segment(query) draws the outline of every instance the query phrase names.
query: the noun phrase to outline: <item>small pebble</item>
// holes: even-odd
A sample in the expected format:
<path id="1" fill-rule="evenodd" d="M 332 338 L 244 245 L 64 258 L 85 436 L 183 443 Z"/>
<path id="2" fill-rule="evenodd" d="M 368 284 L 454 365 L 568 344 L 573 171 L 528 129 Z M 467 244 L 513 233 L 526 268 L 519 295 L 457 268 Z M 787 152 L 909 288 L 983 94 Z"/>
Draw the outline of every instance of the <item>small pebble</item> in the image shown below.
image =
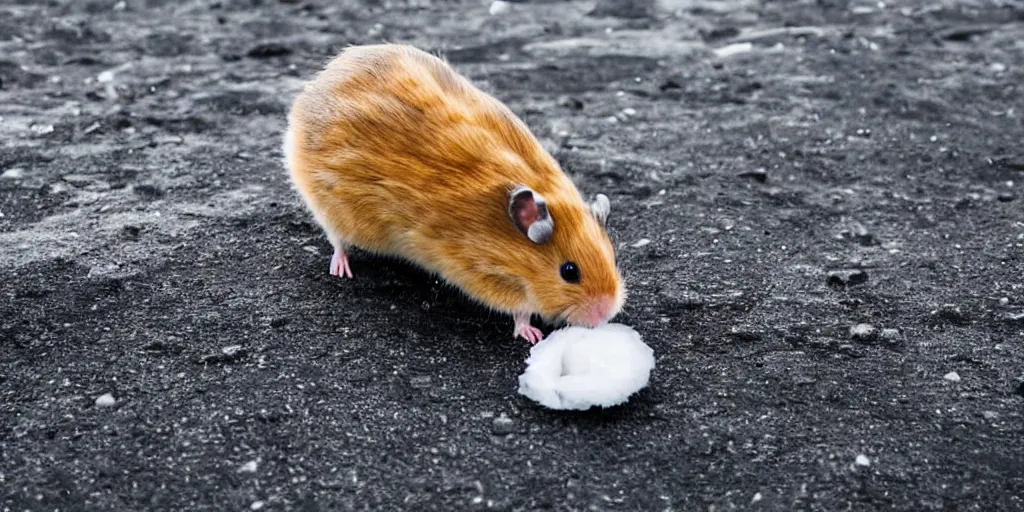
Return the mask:
<path id="1" fill-rule="evenodd" d="M 503 414 L 493 420 L 492 425 L 492 433 L 496 435 L 506 435 L 515 432 L 515 428 L 514 421 L 506 416 L 507 415 Z"/>
<path id="2" fill-rule="evenodd" d="M 624 116 L 628 116 L 631 117 L 637 115 L 637 111 L 635 109 L 631 108 L 626 108 L 621 111 L 621 112 Z"/>
<path id="3" fill-rule="evenodd" d="M 866 467 L 870 466 L 870 459 L 866 455 L 860 454 L 855 458 L 855 464 L 859 466 Z"/>
<path id="4" fill-rule="evenodd" d="M 953 371 L 944 375 L 944 379 L 949 381 L 952 382 L 960 382 L 961 378 L 957 372 Z"/>
<path id="5" fill-rule="evenodd" d="M 9 179 L 17 179 L 22 178 L 24 174 L 24 170 L 21 168 L 12 168 L 5 170 L 1 175 L 0 173 L 0 178 Z"/>
<path id="6" fill-rule="evenodd" d="M 890 328 L 886 328 L 881 330 L 880 334 L 880 338 L 890 343 L 899 341 L 901 337 L 901 333 L 898 329 Z"/>
<path id="7" fill-rule="evenodd" d="M 31 126 L 32 131 L 39 135 L 43 135 L 47 134 L 52 133 L 55 129 L 53 125 L 43 125 L 35 124 Z"/>
<path id="8" fill-rule="evenodd" d="M 230 357 L 234 356 L 239 353 L 242 349 L 242 345 L 233 345 L 227 346 L 222 348 L 221 351 L 223 355 Z"/>
<path id="9" fill-rule="evenodd" d="M 651 242 L 652 241 L 646 238 L 642 238 L 637 241 L 631 245 L 631 247 L 636 248 L 640 248 L 650 244 Z"/>
<path id="10" fill-rule="evenodd" d="M 856 270 L 852 271 L 833 271 L 829 273 L 825 283 L 832 288 L 842 288 L 848 286 L 853 286 L 864 283 L 868 281 L 868 274 L 862 270 Z"/>
<path id="11" fill-rule="evenodd" d="M 749 42 L 745 42 L 741 43 L 737 43 L 728 45 L 714 50 L 715 55 L 720 58 L 726 58 L 735 55 L 750 52 L 753 48 L 753 44 Z"/>
<path id="12" fill-rule="evenodd" d="M 741 178 L 746 178 L 753 179 L 757 181 L 762 183 L 766 181 L 768 176 L 766 169 L 762 168 L 758 168 L 753 170 L 741 172 L 736 175 Z"/>
<path id="13" fill-rule="evenodd" d="M 114 77 L 113 71 L 109 70 L 100 73 L 97 77 L 97 82 L 102 83 L 107 83 L 113 81 Z"/>
<path id="14" fill-rule="evenodd" d="M 752 498 L 751 503 L 755 503 L 760 502 L 763 498 L 762 494 L 759 492 L 754 494 Z"/>
<path id="15" fill-rule="evenodd" d="M 508 2 L 500 0 L 495 0 L 490 6 L 488 11 L 491 16 L 495 16 L 504 14 L 509 12 L 511 6 Z"/>
<path id="16" fill-rule="evenodd" d="M 250 509 L 255 511 L 261 509 L 265 506 L 265 502 L 263 501 L 255 501 L 250 505 Z"/>
<path id="17" fill-rule="evenodd" d="M 307 245 L 302 247 L 302 249 L 312 254 L 319 254 L 319 250 L 316 246 L 312 245 Z"/>
<path id="18" fill-rule="evenodd" d="M 874 326 L 862 323 L 852 326 L 849 331 L 851 339 L 859 341 L 868 341 L 872 340 L 877 336 L 877 332 Z"/>
<path id="19" fill-rule="evenodd" d="M 95 400 L 95 405 L 98 407 L 110 407 L 115 405 L 116 401 L 114 397 L 109 393 L 105 393 L 107 394 L 102 395 Z"/>
<path id="20" fill-rule="evenodd" d="M 989 420 L 993 420 L 998 418 L 998 414 L 996 412 L 992 411 L 982 411 L 984 412 L 982 414 L 984 418 Z"/>
<path id="21" fill-rule="evenodd" d="M 241 473 L 255 473 L 258 468 L 258 463 L 255 459 L 242 465 L 237 471 Z"/>

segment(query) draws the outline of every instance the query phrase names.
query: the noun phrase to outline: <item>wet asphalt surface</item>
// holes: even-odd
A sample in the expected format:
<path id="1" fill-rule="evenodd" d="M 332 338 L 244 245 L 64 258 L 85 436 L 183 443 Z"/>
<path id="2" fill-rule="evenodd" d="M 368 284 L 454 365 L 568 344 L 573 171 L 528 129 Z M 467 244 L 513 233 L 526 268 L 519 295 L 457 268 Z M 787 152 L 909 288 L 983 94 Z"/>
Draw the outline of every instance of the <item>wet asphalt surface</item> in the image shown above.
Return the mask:
<path id="1" fill-rule="evenodd" d="M 7 1 L 0 10 L 0 510 L 1022 510 L 1024 504 L 1024 16 L 1021 2 L 551 2 L 518 2 L 492 17 L 487 2 L 165 1 Z M 438 53 L 520 115 L 587 193 L 605 192 L 614 203 L 610 227 L 631 296 L 618 321 L 639 330 L 658 358 L 650 386 L 621 408 L 575 413 L 546 411 L 515 393 L 529 346 L 510 337 L 511 320 L 478 308 L 436 279 L 400 262 L 354 253 L 352 282 L 327 275 L 330 248 L 289 187 L 279 153 L 285 113 L 302 81 L 345 45 L 383 41 L 407 42 Z"/>

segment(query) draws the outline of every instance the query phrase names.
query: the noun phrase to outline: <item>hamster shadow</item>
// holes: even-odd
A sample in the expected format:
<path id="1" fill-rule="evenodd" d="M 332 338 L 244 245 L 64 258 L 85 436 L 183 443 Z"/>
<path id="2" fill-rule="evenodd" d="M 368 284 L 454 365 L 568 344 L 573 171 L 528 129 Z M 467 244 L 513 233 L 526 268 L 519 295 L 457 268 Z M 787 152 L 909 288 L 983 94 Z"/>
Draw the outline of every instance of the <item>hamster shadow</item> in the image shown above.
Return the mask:
<path id="1" fill-rule="evenodd" d="M 415 319 L 433 327 L 444 325 L 447 333 L 456 337 L 501 339 L 505 337 L 511 338 L 512 322 L 511 317 L 491 310 L 475 302 L 456 287 L 447 283 L 444 279 L 398 257 L 374 254 L 354 248 L 350 253 L 350 262 L 355 278 L 344 284 L 355 286 L 365 299 L 372 295 L 386 308 L 397 303 L 405 304 L 405 309 L 417 307 L 420 318 Z M 547 333 L 555 328 L 535 318 L 535 324 Z M 339 279 L 328 274 L 326 278 Z"/>

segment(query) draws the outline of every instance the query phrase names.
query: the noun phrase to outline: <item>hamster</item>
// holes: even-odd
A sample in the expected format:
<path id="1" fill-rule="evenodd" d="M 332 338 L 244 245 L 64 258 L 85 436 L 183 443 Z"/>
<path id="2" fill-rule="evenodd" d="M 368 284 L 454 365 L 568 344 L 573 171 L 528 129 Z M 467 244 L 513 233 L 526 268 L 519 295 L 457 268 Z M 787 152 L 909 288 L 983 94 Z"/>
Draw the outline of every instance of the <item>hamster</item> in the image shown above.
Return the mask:
<path id="1" fill-rule="evenodd" d="M 527 127 L 506 105 L 477 88 L 440 58 L 405 44 L 350 46 L 329 62 L 295 99 L 289 113 L 284 143 L 285 162 L 293 185 L 334 248 L 329 273 L 353 278 L 347 251 L 352 248 L 403 258 L 437 275 L 483 305 L 514 317 L 513 335 L 536 344 L 544 335 L 529 323 L 534 313 L 551 323 L 595 327 L 613 318 L 622 309 L 626 292 L 605 225 L 611 207 L 607 197 L 600 194 L 588 203 L 552 156 L 545 151 Z"/>

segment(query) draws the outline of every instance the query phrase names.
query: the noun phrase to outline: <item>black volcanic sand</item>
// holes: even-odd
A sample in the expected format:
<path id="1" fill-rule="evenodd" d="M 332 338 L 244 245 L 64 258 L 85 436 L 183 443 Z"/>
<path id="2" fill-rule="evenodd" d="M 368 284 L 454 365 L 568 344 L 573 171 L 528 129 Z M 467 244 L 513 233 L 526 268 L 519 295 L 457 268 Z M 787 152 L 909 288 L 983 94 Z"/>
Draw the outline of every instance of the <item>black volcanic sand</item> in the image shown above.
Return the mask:
<path id="1" fill-rule="evenodd" d="M 0 510 L 695 510 L 1023 510 L 1024 499 L 1024 5 L 1020 2 L 750 2 L 515 2 L 507 13 L 489 17 L 487 1 L 6 1 L 0 13 Z M 623 407 L 580 413 L 546 411 L 515 393 L 529 346 L 511 338 L 512 320 L 484 311 L 435 279 L 405 264 L 354 253 L 354 282 L 328 276 L 329 245 L 289 187 L 280 152 L 285 112 L 303 80 L 346 44 L 404 41 L 445 55 L 455 67 L 517 111 L 587 193 L 605 192 L 613 202 L 611 225 L 631 297 L 618 320 L 639 330 L 658 358 L 650 386 Z M 114 406 L 95 404 L 109 392 Z"/>

